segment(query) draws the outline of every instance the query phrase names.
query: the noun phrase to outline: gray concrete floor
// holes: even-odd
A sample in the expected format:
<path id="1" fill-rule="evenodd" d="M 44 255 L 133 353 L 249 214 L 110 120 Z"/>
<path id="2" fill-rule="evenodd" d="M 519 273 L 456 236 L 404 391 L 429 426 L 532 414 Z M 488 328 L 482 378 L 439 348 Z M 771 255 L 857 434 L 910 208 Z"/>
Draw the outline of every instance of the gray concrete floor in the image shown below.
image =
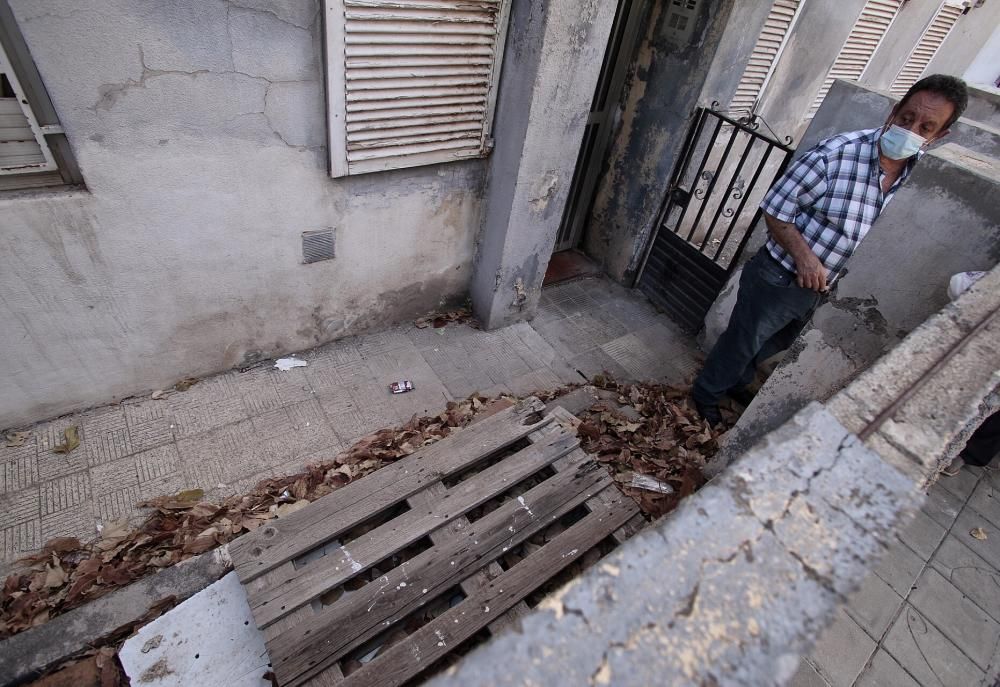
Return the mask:
<path id="1" fill-rule="evenodd" d="M 505 392 L 523 395 L 560 386 L 606 370 L 621 378 L 662 378 L 677 383 L 691 379 L 699 364 L 694 342 L 638 296 L 604 279 L 588 279 L 546 288 L 535 321 L 485 333 L 463 324 L 428 330 L 405 326 L 342 340 L 300 354 L 309 366 L 282 372 L 269 367 L 217 375 L 159 401 L 146 396 L 37 424 L 22 448 L 0 447 L 0 567 L 57 536 L 94 537 L 99 523 L 122 519 L 141 520 L 136 504 L 143 499 L 200 487 L 215 498 L 247 491 L 261 478 L 299 471 L 306 463 L 331 458 L 363 435 L 383 427 L 401 424 L 415 414 L 439 414 L 450 400 L 463 398 L 477 391 L 489 395 Z M 51 451 L 68 425 L 79 425 L 82 445 L 66 456 Z M 415 392 L 391 395 L 387 385 L 402 378 L 414 382 Z"/>
<path id="2" fill-rule="evenodd" d="M 929 491 L 926 503 L 913 522 L 900 533 L 884 558 L 827 629 L 810 657 L 803 661 L 793 687 L 843 686 L 928 687 L 992 687 L 1000 683 L 1000 471 L 966 466 L 955 477 L 943 476 Z M 988 537 L 981 541 L 969 533 L 981 527 Z"/>

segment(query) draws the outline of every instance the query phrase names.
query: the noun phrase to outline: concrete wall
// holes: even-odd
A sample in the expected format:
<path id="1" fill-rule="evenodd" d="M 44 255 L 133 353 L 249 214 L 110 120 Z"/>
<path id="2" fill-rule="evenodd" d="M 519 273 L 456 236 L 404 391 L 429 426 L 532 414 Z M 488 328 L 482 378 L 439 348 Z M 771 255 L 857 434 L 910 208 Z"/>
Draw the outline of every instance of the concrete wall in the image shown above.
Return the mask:
<path id="1" fill-rule="evenodd" d="M 965 72 L 964 77 L 969 84 L 985 90 L 989 90 L 995 93 L 1000 92 L 997 83 L 1000 78 L 1000 24 L 998 24 L 987 42 L 981 49 L 976 57 Z"/>
<path id="2" fill-rule="evenodd" d="M 494 134 L 498 146 L 490 160 L 483 229 L 476 256 L 471 292 L 475 312 L 485 327 L 493 329 L 531 316 L 537 305 L 545 272 L 557 236 L 617 5 L 599 0 L 552 0 L 543 4 L 526 0 L 514 3 Z"/>
<path id="3" fill-rule="evenodd" d="M 971 87 L 969 91 L 970 97 L 969 104 L 964 117 L 990 127 L 995 130 L 1000 131 L 1000 90 L 990 90 Z M 1000 66 L 1000 57 L 996 63 Z"/>
<path id="4" fill-rule="evenodd" d="M 622 99 L 620 124 L 608 157 L 607 170 L 599 184 L 583 247 L 613 279 L 631 284 L 665 192 L 672 169 L 681 150 L 695 107 L 712 102 L 709 98 L 733 93 L 740 75 L 735 69 L 722 67 L 716 56 L 726 32 L 732 37 L 731 14 L 737 6 L 742 7 L 740 17 L 749 17 L 762 25 L 766 12 L 753 11 L 751 0 L 701 0 L 695 31 L 689 45 L 676 45 L 672 40 L 666 22 L 669 0 L 657 0 L 653 5 L 646 33 L 640 44 Z M 733 61 L 742 53 L 744 62 L 751 52 L 755 38 L 725 42 L 726 53 Z M 743 24 L 748 36 L 757 34 Z"/>
<path id="5" fill-rule="evenodd" d="M 488 162 L 480 159 L 331 181 L 325 165 L 326 135 L 319 0 L 181 0 L 164 4 L 135 0 L 94 0 L 69 4 L 56 0 L 11 0 L 12 8 L 71 142 L 87 184 L 87 191 L 7 195 L 0 198 L 0 331 L 0 347 L 5 353 L 0 385 L 0 427 L 16 425 L 170 385 L 182 377 L 204 375 L 418 315 L 468 293 L 482 220 Z M 528 0 L 515 0 L 495 129 L 498 153 L 517 149 L 492 171 L 492 185 L 530 181 L 514 219 L 531 231 L 540 219 L 557 224 L 593 87 L 582 72 L 599 70 L 612 9 L 599 6 L 535 8 Z M 506 266 L 504 299 L 513 302 L 517 277 L 536 292 L 547 259 L 546 238 L 530 243 L 535 272 L 521 264 Z M 335 228 L 337 257 L 329 262 L 301 265 L 301 231 Z M 526 144 L 543 168 L 520 173 Z M 533 62 L 544 66 L 545 83 L 536 86 Z M 526 138 L 522 125 L 530 104 L 533 127 Z M 572 83 L 562 77 L 571 71 L 581 77 Z"/>
<path id="6" fill-rule="evenodd" d="M 1000 262 L 1000 209 L 994 201 L 1000 191 L 1000 159 L 973 152 L 951 143 L 927 154 L 887 208 L 849 263 L 847 275 L 841 278 L 829 300 L 818 308 L 811 322 L 758 393 L 727 438 L 726 454 L 733 457 L 813 400 L 824 400 L 896 345 L 931 314 L 947 304 L 947 286 L 951 275 L 962 271 L 989 270 Z"/>

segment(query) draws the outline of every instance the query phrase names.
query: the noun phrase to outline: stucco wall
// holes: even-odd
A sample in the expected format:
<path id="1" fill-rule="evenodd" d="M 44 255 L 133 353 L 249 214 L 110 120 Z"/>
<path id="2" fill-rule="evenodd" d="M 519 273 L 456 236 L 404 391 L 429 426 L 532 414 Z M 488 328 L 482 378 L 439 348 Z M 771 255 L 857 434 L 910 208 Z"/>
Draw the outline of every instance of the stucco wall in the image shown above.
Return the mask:
<path id="1" fill-rule="evenodd" d="M 378 323 L 407 318 L 467 291 L 485 174 L 482 160 L 336 180 L 326 176 L 319 0 L 173 0 L 167 4 L 137 0 L 11 0 L 12 7 L 81 166 L 89 191 L 0 198 L 0 350 L 4 351 L 0 381 L 0 428 L 59 414 L 283 352 L 306 348 Z M 337 257 L 329 262 L 301 265 L 301 231 L 336 228 Z"/>
<path id="2" fill-rule="evenodd" d="M 965 72 L 964 77 L 970 85 L 989 90 L 995 93 L 1000 93 L 997 82 L 1000 77 L 1000 22 L 998 22 L 989 40 L 980 50 L 978 54 Z"/>

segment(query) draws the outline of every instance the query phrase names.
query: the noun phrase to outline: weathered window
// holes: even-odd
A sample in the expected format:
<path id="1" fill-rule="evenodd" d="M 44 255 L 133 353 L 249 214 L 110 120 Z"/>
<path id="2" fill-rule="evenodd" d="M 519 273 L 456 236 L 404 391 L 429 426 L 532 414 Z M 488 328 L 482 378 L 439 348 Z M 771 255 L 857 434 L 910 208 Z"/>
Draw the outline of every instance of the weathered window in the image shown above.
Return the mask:
<path id="1" fill-rule="evenodd" d="M 800 15 L 804 0 L 775 0 L 756 43 L 752 54 L 730 105 L 730 110 L 738 114 L 748 113 L 755 111 L 790 35 L 795 23 Z"/>
<path id="2" fill-rule="evenodd" d="M 491 149 L 491 130 L 509 10 L 511 0 L 324 0 L 330 174 L 337 177 L 486 156 Z"/>
<path id="3" fill-rule="evenodd" d="M 922 34 L 890 88 L 894 96 L 901 97 L 923 76 L 928 66 L 966 10 L 961 2 L 944 2 Z"/>
<path id="4" fill-rule="evenodd" d="M 891 26 L 903 4 L 902 0 L 868 0 L 861 12 L 852 30 L 828 74 L 807 115 L 811 119 L 818 110 L 836 79 L 855 81 L 860 80 L 880 44 Z"/>
<path id="5" fill-rule="evenodd" d="M 81 183 L 66 140 L 28 51 L 6 2 L 0 2 L 0 190 L 11 190 Z"/>

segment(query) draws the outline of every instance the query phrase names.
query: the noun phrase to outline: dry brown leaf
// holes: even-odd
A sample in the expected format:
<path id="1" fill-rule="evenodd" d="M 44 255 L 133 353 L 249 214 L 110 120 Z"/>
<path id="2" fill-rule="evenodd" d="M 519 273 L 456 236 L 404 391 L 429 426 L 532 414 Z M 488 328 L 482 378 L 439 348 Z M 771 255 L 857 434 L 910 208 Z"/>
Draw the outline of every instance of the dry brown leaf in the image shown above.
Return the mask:
<path id="1" fill-rule="evenodd" d="M 56 453 L 70 453 L 80 445 L 79 433 L 79 429 L 77 425 L 71 425 L 64 430 L 63 435 L 63 442 L 53 447 L 52 451 Z"/>
<path id="2" fill-rule="evenodd" d="M 293 503 L 287 503 L 279 505 L 276 510 L 276 514 L 278 518 L 288 517 L 290 515 L 304 508 L 309 505 L 310 501 L 306 499 L 303 499 Z"/>
<path id="3" fill-rule="evenodd" d="M 986 541 L 988 538 L 986 531 L 981 527 L 977 527 L 970 531 L 970 535 L 976 539 L 982 541 Z"/>
<path id="4" fill-rule="evenodd" d="M 187 390 L 193 386 L 198 383 L 199 380 L 195 378 L 186 378 L 181 380 L 174 385 L 174 388 L 176 391 L 183 392 Z"/>

